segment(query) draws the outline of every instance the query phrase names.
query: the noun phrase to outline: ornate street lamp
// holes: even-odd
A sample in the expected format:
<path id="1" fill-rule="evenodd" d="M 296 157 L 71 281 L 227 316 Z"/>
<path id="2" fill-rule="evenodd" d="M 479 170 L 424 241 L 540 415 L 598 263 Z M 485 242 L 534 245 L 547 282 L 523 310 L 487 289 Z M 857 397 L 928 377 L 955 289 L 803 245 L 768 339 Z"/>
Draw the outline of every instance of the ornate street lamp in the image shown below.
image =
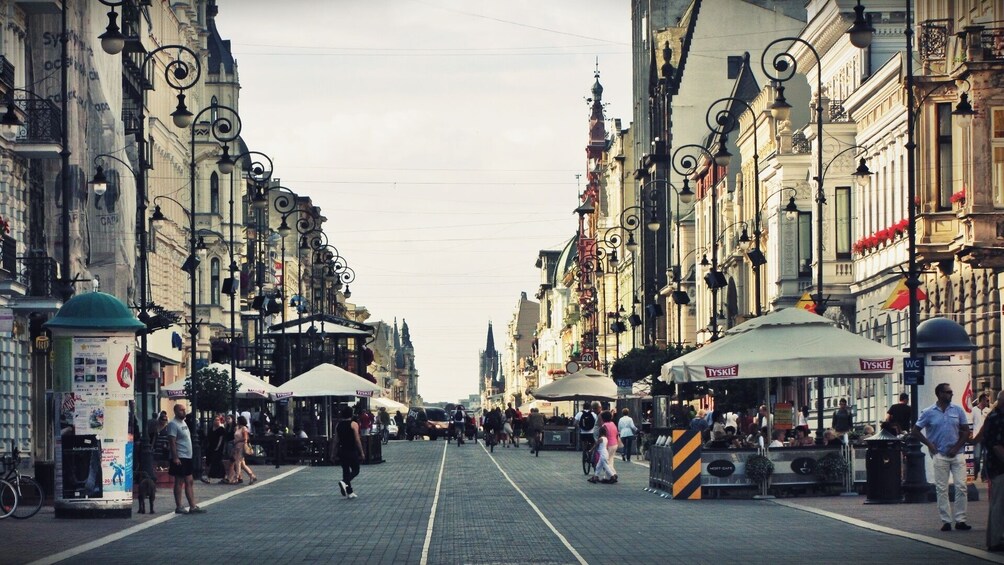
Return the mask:
<path id="1" fill-rule="evenodd" d="M 717 197 L 717 186 L 719 182 L 718 171 L 719 165 L 716 161 L 715 156 L 704 146 L 693 144 L 688 144 L 680 147 L 675 150 L 672 157 L 672 166 L 676 173 L 683 177 L 683 188 L 681 194 L 690 192 L 689 183 L 690 178 L 698 174 L 701 168 L 702 161 L 708 165 L 711 170 L 711 179 L 708 196 L 711 200 L 711 238 L 713 243 L 717 238 L 718 228 Z M 709 327 L 712 341 L 719 339 L 718 313 L 718 289 L 727 286 L 724 276 L 718 270 L 717 244 L 711 243 L 711 253 L 710 270 L 705 277 L 711 292 L 712 303 Z M 720 145 L 724 146 L 724 138 Z"/>
<path id="2" fill-rule="evenodd" d="M 214 103 L 196 114 L 190 125 L 190 150 L 189 173 L 190 195 L 190 230 L 189 239 L 190 259 L 197 256 L 196 195 L 197 185 L 196 164 L 196 136 L 195 129 L 203 115 L 209 113 L 210 121 L 207 128 L 209 137 L 224 146 L 222 157 L 216 163 L 221 173 L 228 174 L 233 171 L 234 163 L 228 156 L 226 145 L 239 137 L 241 129 L 241 120 L 237 111 L 230 107 Z M 198 332 L 197 289 L 196 278 L 197 268 L 193 267 L 190 271 L 190 348 L 189 371 L 192 376 L 191 412 L 195 417 L 198 427 L 198 381 L 194 375 L 197 353 Z M 193 436 L 193 463 L 197 476 L 201 476 L 201 452 L 197 432 Z"/>
<path id="3" fill-rule="evenodd" d="M 149 320 L 147 277 L 149 272 L 146 218 L 148 191 L 148 179 L 146 171 L 153 167 L 148 158 L 148 142 L 146 138 L 146 88 L 144 88 L 136 122 L 137 130 L 135 135 L 138 161 L 138 167 L 134 168 L 123 160 L 108 154 L 102 154 L 97 157 L 113 160 L 125 166 L 135 177 L 137 192 L 137 207 L 136 236 L 138 240 L 138 255 L 139 319 L 147 324 Z M 185 106 L 183 92 L 196 84 L 201 76 L 201 66 L 197 53 L 182 45 L 165 45 L 151 51 L 145 55 L 139 69 L 142 76 L 146 76 L 147 67 L 157 54 L 164 52 L 176 52 L 177 56 L 165 65 L 163 72 L 164 80 L 168 86 L 178 92 L 179 103 L 172 115 L 176 127 L 189 127 L 191 114 Z M 140 455 L 141 468 L 152 477 L 153 473 L 152 446 L 146 441 L 149 436 L 148 392 L 150 368 L 148 350 L 148 328 L 140 336 L 140 359 L 138 365 L 139 378 L 138 387 L 142 392 L 142 432 L 136 444 Z M 101 0 L 103 4 L 110 6 L 108 31 L 101 36 L 103 49 L 110 54 L 116 54 L 122 51 L 124 40 L 115 23 L 114 7 L 124 3 Z M 103 172 L 99 165 L 92 184 L 95 194 L 101 195 Z"/>
<path id="4" fill-rule="evenodd" d="M 236 322 L 237 308 L 237 295 L 240 290 L 239 274 L 240 268 L 237 263 L 234 248 L 236 221 L 235 177 L 234 170 L 240 172 L 246 170 L 249 178 L 256 185 L 269 182 L 273 169 L 271 157 L 261 152 L 255 151 L 249 151 L 230 157 L 228 145 L 223 145 L 223 153 L 218 162 L 222 169 L 228 169 L 227 173 L 230 179 L 229 204 L 230 221 L 229 226 L 229 250 L 231 261 L 228 268 L 229 274 L 229 289 L 225 284 L 225 289 L 230 298 L 230 321 L 229 358 L 231 370 L 231 413 L 237 414 L 236 384 L 237 340 Z M 250 162 L 248 166 L 238 169 L 236 165 L 246 160 Z"/>

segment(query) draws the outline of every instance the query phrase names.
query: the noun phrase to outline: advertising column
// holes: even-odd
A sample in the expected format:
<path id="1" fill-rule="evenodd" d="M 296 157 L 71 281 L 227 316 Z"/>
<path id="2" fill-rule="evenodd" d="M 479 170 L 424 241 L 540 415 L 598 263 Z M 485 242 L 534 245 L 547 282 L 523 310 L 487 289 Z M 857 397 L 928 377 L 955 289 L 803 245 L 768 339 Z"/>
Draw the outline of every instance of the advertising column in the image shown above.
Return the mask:
<path id="1" fill-rule="evenodd" d="M 101 293 L 89 293 L 73 297 L 46 326 L 53 332 L 53 395 L 55 422 L 55 476 L 54 503 L 56 517 L 130 517 L 132 512 L 134 375 L 135 371 L 135 333 L 142 325 L 125 306 L 113 296 Z"/>

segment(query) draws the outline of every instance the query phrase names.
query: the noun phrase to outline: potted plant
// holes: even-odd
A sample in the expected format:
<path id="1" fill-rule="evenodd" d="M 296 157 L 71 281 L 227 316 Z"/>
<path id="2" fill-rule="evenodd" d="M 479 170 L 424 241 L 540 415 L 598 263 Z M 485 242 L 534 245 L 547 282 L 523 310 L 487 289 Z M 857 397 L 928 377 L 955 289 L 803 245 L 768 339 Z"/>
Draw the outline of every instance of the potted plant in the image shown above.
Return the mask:
<path id="1" fill-rule="evenodd" d="M 764 455 L 758 454 L 753 454 L 747 458 L 745 466 L 745 473 L 750 480 L 759 485 L 763 485 L 770 477 L 774 470 L 774 465 L 772 461 Z"/>
<path id="2" fill-rule="evenodd" d="M 848 463 L 840 453 L 832 452 L 818 459 L 816 463 L 816 474 L 823 483 L 841 482 L 848 469 Z"/>
<path id="3" fill-rule="evenodd" d="M 950 202 L 958 208 L 960 208 L 964 206 L 966 202 L 966 190 L 962 189 L 957 192 L 953 193 L 950 197 Z"/>

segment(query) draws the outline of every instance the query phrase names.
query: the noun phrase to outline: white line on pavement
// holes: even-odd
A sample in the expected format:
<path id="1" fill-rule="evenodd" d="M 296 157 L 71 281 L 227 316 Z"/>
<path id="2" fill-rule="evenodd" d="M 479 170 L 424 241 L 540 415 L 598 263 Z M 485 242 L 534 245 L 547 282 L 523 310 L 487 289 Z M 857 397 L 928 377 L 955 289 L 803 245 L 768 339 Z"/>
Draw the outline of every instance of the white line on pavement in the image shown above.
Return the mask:
<path id="1" fill-rule="evenodd" d="M 506 479 L 512 486 L 523 498 L 552 532 L 563 544 L 581 565 L 588 565 L 588 563 L 584 558 L 556 528 L 548 519 L 531 499 L 524 493 L 501 467 L 484 445 L 480 445 Z"/>
<path id="2" fill-rule="evenodd" d="M 991 562 L 1004 563 L 1004 556 L 994 554 L 986 551 L 928 536 L 913 533 L 882 526 L 833 512 L 814 508 L 787 501 L 773 500 L 774 504 L 808 512 L 836 520 L 868 530 L 909 539 L 954 551 Z"/>
<path id="3" fill-rule="evenodd" d="M 445 467 L 447 448 L 450 442 L 448 440 L 444 442 L 444 449 L 437 481 L 434 498 L 431 510 L 422 552 L 421 556 L 420 565 L 428 565 L 428 556 L 431 543 L 433 529 L 435 520 L 435 516 L 438 504 Z"/>
<path id="4" fill-rule="evenodd" d="M 152 527 L 159 525 L 169 520 L 179 517 L 180 515 L 172 512 L 93 541 L 38 560 L 28 565 L 48 565 L 62 561 L 119 540 Z M 285 478 L 306 468 L 304 467 L 296 467 L 286 472 L 249 486 L 220 495 L 202 503 L 200 507 L 207 507 L 222 501 Z"/>

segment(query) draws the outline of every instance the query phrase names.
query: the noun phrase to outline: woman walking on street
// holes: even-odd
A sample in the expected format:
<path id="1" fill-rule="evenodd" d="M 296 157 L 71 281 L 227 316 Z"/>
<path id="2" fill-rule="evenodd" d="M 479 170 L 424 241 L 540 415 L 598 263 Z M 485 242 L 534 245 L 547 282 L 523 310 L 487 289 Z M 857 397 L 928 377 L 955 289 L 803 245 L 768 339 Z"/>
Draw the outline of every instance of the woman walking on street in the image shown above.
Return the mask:
<path id="1" fill-rule="evenodd" d="M 610 464 L 610 455 L 611 445 L 616 445 L 611 442 L 610 429 L 605 426 L 601 426 L 598 440 L 595 445 L 594 450 L 594 459 L 596 462 L 594 473 L 588 480 L 588 482 L 595 483 L 613 483 L 617 481 L 617 476 Z M 605 422 L 610 422 L 612 418 L 608 411 L 604 411 L 601 416 L 606 416 Z"/>
<path id="2" fill-rule="evenodd" d="M 249 484 L 253 484 L 258 479 L 247 465 L 245 460 L 246 450 L 250 437 L 246 416 L 240 415 L 237 420 L 237 427 L 234 433 L 234 446 L 232 452 L 234 461 L 233 468 L 234 475 L 231 478 L 231 483 L 239 483 L 243 481 L 242 476 L 242 471 L 246 471 L 250 479 Z"/>
<path id="3" fill-rule="evenodd" d="M 634 437 L 638 433 L 638 429 L 632 419 L 628 408 L 623 408 L 621 417 L 618 421 L 617 427 L 623 444 L 622 460 L 630 463 Z"/>
<path id="4" fill-rule="evenodd" d="M 614 413 L 610 410 L 606 410 L 601 413 L 601 435 L 607 437 L 608 441 L 607 447 L 608 457 L 608 463 L 610 470 L 611 478 L 611 482 L 617 482 L 617 475 L 614 463 L 618 447 L 621 447 L 620 435 L 617 426 L 613 421 Z"/>
<path id="5" fill-rule="evenodd" d="M 343 473 L 343 478 L 338 484 L 342 495 L 350 499 L 357 498 L 352 486 L 352 481 L 359 473 L 361 460 L 364 455 L 360 434 L 359 425 L 352 420 L 352 408 L 347 406 L 342 409 L 341 418 L 335 428 L 335 448 Z"/>

